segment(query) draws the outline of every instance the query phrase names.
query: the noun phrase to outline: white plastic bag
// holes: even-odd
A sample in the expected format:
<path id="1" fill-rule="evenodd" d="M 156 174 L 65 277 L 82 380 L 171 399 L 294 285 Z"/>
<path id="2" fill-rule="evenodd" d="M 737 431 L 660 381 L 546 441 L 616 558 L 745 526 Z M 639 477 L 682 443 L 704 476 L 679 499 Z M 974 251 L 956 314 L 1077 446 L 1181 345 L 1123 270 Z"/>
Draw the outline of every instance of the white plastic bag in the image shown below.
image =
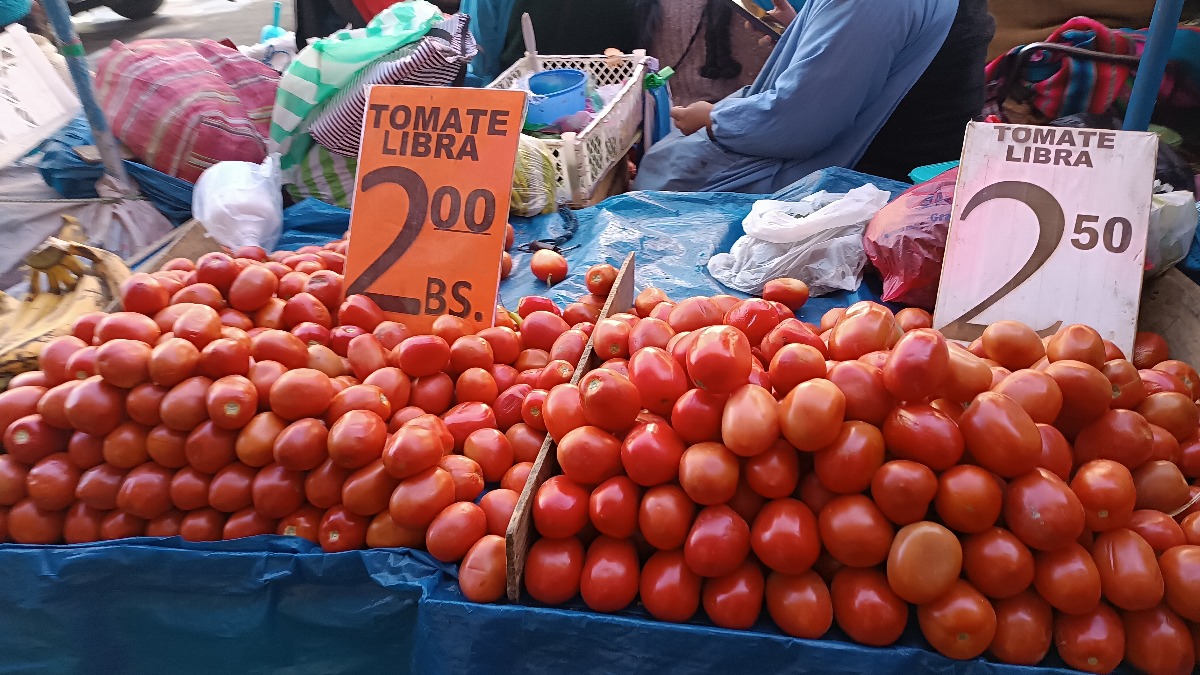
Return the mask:
<path id="1" fill-rule="evenodd" d="M 1196 201 L 1192 193 L 1187 191 L 1175 191 L 1167 193 L 1153 195 L 1146 252 L 1146 276 L 1152 278 L 1159 276 L 1186 257 L 1193 241 L 1197 228 L 1197 212 Z"/>
<path id="2" fill-rule="evenodd" d="M 219 162 L 205 170 L 195 185 L 193 197 L 193 215 L 219 243 L 228 247 L 259 246 L 271 251 L 282 232 L 282 186 L 278 155 L 272 154 L 260 165 L 247 162 L 231 161 Z"/>
<path id="3" fill-rule="evenodd" d="M 860 283 L 866 259 L 862 244 L 862 236 L 868 221 L 889 201 L 889 194 L 868 183 L 845 194 L 815 193 L 798 202 L 757 201 L 742 224 L 747 234 L 736 242 L 729 253 L 713 255 L 708 264 L 710 275 L 727 286 L 747 293 L 760 294 L 766 282 L 779 277 L 792 277 L 802 280 L 809 285 L 812 296 L 839 290 L 854 291 Z"/>

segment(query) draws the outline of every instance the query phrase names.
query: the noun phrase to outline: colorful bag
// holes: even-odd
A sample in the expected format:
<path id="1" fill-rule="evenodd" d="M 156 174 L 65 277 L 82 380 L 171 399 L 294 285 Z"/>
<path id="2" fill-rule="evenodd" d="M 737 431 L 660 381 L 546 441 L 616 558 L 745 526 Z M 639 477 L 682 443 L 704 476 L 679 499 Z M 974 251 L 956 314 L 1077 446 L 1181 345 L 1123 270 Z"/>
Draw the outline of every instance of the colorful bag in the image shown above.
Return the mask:
<path id="1" fill-rule="evenodd" d="M 409 44 L 417 41 L 443 18 L 439 9 L 425 0 L 409 0 L 397 3 L 371 20 L 364 29 L 338 31 L 329 37 L 315 41 L 303 49 L 281 77 L 270 127 L 270 140 L 281 154 L 281 165 L 286 180 L 290 179 L 292 169 L 303 162 L 313 144 L 308 128 L 328 103 L 367 66 Z"/>
<path id="2" fill-rule="evenodd" d="M 156 170 L 194 183 L 205 169 L 219 161 L 236 160 L 261 163 L 266 156 L 267 136 L 279 75 L 271 68 L 212 40 L 139 40 L 128 45 L 116 41 L 97 64 L 95 93 L 115 136 L 128 146 L 142 161 Z"/>
<path id="3" fill-rule="evenodd" d="M 335 154 L 319 144 L 313 144 L 301 164 L 293 168 L 285 180 L 285 188 L 296 202 L 308 198 L 314 198 L 330 204 L 344 208 L 350 208 L 353 200 L 357 165 L 357 158 L 353 156 L 347 157 Z"/>
<path id="4" fill-rule="evenodd" d="M 315 141 L 337 154 L 356 157 L 360 147 L 368 86 L 381 84 L 392 85 L 447 86 L 453 83 L 477 52 L 476 44 L 469 31 L 469 16 L 458 14 L 450 17 L 430 30 L 419 42 L 407 45 L 396 53 L 389 54 L 365 68 L 330 101 L 308 129 Z"/>

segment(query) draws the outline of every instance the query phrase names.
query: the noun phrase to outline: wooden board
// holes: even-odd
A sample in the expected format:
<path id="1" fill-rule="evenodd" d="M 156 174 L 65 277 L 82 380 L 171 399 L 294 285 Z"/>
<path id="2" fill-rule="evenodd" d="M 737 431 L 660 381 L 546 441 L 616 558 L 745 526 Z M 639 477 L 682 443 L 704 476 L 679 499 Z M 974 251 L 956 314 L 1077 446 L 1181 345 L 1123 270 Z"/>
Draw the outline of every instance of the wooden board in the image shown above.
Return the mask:
<path id="1" fill-rule="evenodd" d="M 537 491 L 546 480 L 560 472 L 556 454 L 556 445 L 548 435 L 542 446 L 515 508 L 506 533 L 507 579 L 507 594 L 510 601 L 515 602 L 519 601 L 526 557 L 533 540 L 532 501 Z M 635 255 L 630 253 L 620 269 L 599 320 L 632 309 L 635 297 Z M 601 364 L 594 357 L 593 343 L 590 337 L 570 382 L 576 385 L 585 374 Z"/>
<path id="2" fill-rule="evenodd" d="M 1139 330 L 1158 333 L 1164 337 L 1169 345 L 1171 358 L 1182 360 L 1194 366 L 1200 363 L 1200 287 L 1177 269 L 1170 269 L 1162 276 L 1146 283 L 1139 318 Z"/>

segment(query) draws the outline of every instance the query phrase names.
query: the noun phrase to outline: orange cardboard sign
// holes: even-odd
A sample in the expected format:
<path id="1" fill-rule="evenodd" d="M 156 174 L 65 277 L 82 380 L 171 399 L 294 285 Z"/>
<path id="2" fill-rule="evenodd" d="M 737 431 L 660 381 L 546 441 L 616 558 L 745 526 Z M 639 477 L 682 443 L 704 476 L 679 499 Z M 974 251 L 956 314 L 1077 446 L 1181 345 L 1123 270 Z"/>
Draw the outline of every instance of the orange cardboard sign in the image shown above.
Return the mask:
<path id="1" fill-rule="evenodd" d="M 347 294 L 363 294 L 373 299 L 386 314 L 418 333 L 429 333 L 436 317 L 449 313 L 464 319 L 479 329 L 493 325 L 512 179 L 526 95 L 522 91 L 398 86 L 372 86 L 369 91 L 358 163 L 345 276 Z"/>

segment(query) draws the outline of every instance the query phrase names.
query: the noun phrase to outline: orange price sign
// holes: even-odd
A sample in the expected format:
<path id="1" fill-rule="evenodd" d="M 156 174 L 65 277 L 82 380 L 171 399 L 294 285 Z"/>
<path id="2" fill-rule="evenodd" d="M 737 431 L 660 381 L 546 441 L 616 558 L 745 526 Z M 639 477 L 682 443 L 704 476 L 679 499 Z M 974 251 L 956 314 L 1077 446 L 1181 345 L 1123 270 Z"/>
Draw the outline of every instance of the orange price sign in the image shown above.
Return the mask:
<path id="1" fill-rule="evenodd" d="M 464 319 L 479 329 L 493 325 L 511 186 L 526 94 L 520 91 L 399 86 L 372 86 L 369 91 L 357 171 L 345 276 L 347 294 L 363 294 L 373 299 L 386 314 L 418 333 L 429 333 L 435 318 L 448 313 Z"/>

